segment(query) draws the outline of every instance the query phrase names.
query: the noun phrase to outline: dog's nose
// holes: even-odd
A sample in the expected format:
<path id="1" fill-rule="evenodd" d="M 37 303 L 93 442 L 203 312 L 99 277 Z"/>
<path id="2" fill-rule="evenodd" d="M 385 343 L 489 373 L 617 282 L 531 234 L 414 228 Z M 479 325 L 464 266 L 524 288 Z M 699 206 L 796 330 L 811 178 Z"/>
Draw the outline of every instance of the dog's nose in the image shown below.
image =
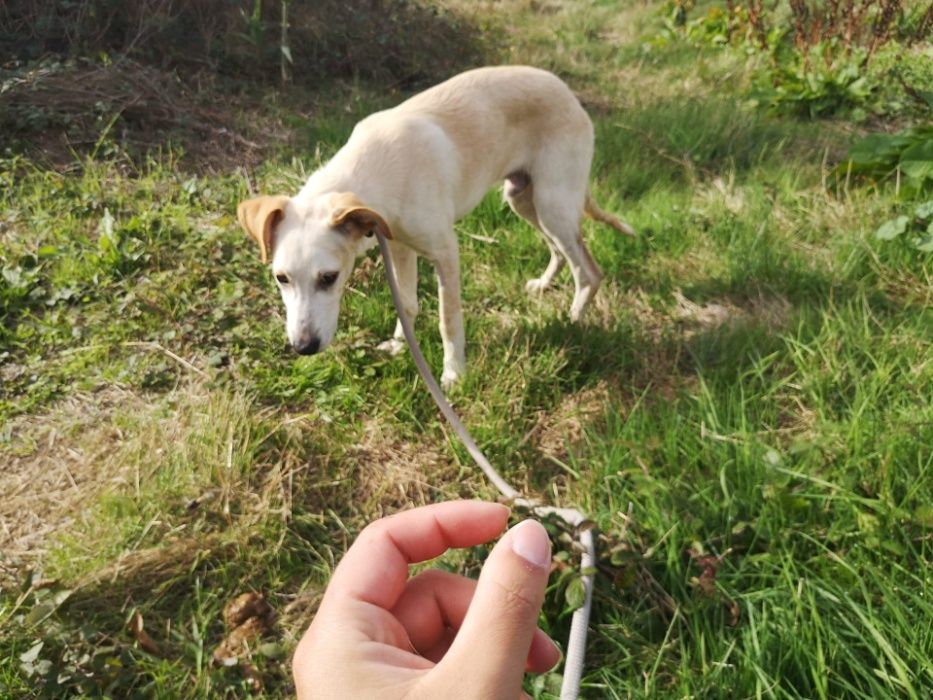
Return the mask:
<path id="1" fill-rule="evenodd" d="M 293 345 L 293 347 L 298 354 L 305 355 L 312 355 L 317 353 L 320 348 L 320 339 L 316 336 L 312 336 L 307 339 L 303 339 Z"/>

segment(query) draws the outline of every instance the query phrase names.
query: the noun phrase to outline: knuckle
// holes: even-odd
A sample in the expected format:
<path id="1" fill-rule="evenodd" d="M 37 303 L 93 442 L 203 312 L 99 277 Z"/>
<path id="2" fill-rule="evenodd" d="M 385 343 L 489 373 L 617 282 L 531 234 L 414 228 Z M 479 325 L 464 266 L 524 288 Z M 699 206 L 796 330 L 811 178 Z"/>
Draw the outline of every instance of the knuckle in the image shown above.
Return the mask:
<path id="1" fill-rule="evenodd" d="M 500 590 L 501 595 L 503 614 L 513 616 L 530 616 L 537 617 L 542 601 L 540 595 L 535 595 L 524 587 L 520 585 L 498 581 L 493 581 L 494 585 Z"/>
<path id="2" fill-rule="evenodd" d="M 411 579 L 410 584 L 414 584 L 427 587 L 430 587 L 447 582 L 452 574 L 434 568 L 424 570 L 417 574 Z"/>

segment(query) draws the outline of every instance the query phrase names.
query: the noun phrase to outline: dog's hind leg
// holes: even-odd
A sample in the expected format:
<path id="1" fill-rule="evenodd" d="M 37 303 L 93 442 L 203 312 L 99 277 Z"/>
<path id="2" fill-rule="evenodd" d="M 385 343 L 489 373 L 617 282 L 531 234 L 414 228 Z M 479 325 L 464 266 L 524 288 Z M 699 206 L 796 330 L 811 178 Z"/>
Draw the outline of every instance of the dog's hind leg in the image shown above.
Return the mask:
<path id="1" fill-rule="evenodd" d="M 528 170 L 533 187 L 532 197 L 539 226 L 569 264 L 575 284 L 575 293 L 569 315 L 573 321 L 579 321 L 596 293 L 603 278 L 603 273 L 590 254 L 583 240 L 581 222 L 586 206 L 593 145 L 593 132 L 591 123 L 581 109 L 575 128 L 564 127 L 553 135 L 536 155 Z"/>
<path id="2" fill-rule="evenodd" d="M 583 211 L 583 196 L 586 192 L 578 192 L 558 185 L 554 188 L 546 190 L 540 184 L 535 197 L 537 215 L 542 229 L 569 264 L 575 284 L 575 293 L 570 312 L 571 319 L 576 322 L 581 319 L 588 305 L 596 293 L 603 278 L 603 273 L 589 252 L 582 238 L 581 220 Z"/>
<path id="3" fill-rule="evenodd" d="M 580 321 L 587 307 L 595 295 L 603 278 L 603 273 L 588 251 L 582 239 L 579 220 L 573 221 L 571 217 L 556 217 L 551 219 L 543 219 L 542 223 L 545 230 L 552 234 L 560 251 L 569 262 L 575 285 L 575 292 L 570 312 L 571 321 Z"/>
<path id="4" fill-rule="evenodd" d="M 419 305 L 417 295 L 417 252 L 402 243 L 389 242 L 391 257 L 397 280 L 405 314 L 413 326 L 419 311 Z M 376 349 L 396 355 L 403 351 L 406 345 L 401 323 L 398 319 L 392 338 L 379 344 Z"/>
<path id="5" fill-rule="evenodd" d="M 565 259 L 549 235 L 542 228 L 539 222 L 533 199 L 533 184 L 529 176 L 523 172 L 517 172 L 509 175 L 506 180 L 503 190 L 504 197 L 513 211 L 540 231 L 550 251 L 550 258 L 546 268 L 540 277 L 528 280 L 526 284 L 526 290 L 530 293 L 539 293 L 549 288 L 564 265 Z"/>

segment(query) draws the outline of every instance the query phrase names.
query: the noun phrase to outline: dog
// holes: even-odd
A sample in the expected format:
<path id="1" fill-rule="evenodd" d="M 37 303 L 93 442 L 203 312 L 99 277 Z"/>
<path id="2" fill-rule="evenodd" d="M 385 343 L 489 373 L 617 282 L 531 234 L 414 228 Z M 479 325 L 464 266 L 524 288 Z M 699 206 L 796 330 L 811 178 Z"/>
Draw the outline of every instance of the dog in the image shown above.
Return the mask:
<path id="1" fill-rule="evenodd" d="M 242 227 L 258 242 L 262 263 L 270 262 L 286 308 L 288 338 L 295 351 L 306 356 L 326 349 L 336 333 L 340 301 L 356 259 L 374 244 L 375 232 L 387 238 L 407 318 L 413 323 L 419 309 L 417 294 L 417 257 L 422 256 L 435 266 L 438 282 L 443 361 L 442 385 L 449 390 L 465 373 L 464 335 L 459 252 L 454 223 L 473 209 L 496 183 L 503 182 L 504 197 L 513 211 L 540 231 L 550 250 L 550 259 L 542 275 L 527 282 L 528 293 L 540 293 L 550 286 L 567 261 L 576 285 L 569 318 L 580 321 L 604 277 L 581 237 L 581 221 L 584 214 L 630 236 L 635 234 L 629 225 L 598 207 L 589 191 L 589 178 L 594 146 L 593 125 L 569 86 L 547 71 L 521 65 L 472 69 L 414 96 L 394 108 L 373 114 L 357 123 L 347 143 L 322 167 L 312 174 L 296 196 L 262 196 L 239 203 L 237 214 Z M 396 354 L 405 347 L 400 320 L 392 338 L 378 347 Z"/>

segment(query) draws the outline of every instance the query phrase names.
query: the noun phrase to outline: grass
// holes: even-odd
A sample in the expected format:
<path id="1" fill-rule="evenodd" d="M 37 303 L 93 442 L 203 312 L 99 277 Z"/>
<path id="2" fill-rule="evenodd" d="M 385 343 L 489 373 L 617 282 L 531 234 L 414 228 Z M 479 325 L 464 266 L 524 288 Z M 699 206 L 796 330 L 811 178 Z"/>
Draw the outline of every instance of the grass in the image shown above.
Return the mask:
<path id="1" fill-rule="evenodd" d="M 933 329 L 931 259 L 902 241 L 877 242 L 872 231 L 900 206 L 888 190 L 824 185 L 824 176 L 852 139 L 848 125 L 772 118 L 743 107 L 744 59 L 719 49 L 647 45 L 657 21 L 654 4 L 552 2 L 545 13 L 511 1 L 499 4 L 496 26 L 507 26 L 508 59 L 551 67 L 569 79 L 588 105 L 597 127 L 596 197 L 641 232 L 634 241 L 593 225 L 586 238 L 608 276 L 585 324 L 569 324 L 570 279 L 540 299 L 525 296 L 522 283 L 543 269 L 548 254 L 534 232 L 491 195 L 461 225 L 470 374 L 453 400 L 491 460 L 523 491 L 590 512 L 601 532 L 601 562 L 584 687 L 586 698 L 924 698 L 933 690 L 933 509 Z M 281 309 L 272 282 L 232 214 L 250 188 L 242 173 L 195 174 L 171 154 L 130 162 L 113 144 L 62 173 L 10 155 L 0 170 L 0 313 L 0 489 L 0 537 L 0 691 L 9 696 L 280 697 L 289 694 L 288 656 L 310 618 L 336 561 L 365 522 L 403 507 L 455 497 L 496 497 L 444 428 L 408 357 L 384 358 L 373 347 L 391 332 L 395 314 L 375 258 L 361 262 L 345 301 L 336 348 L 321 356 L 296 358 L 285 347 Z M 340 97 L 318 97 L 325 118 L 297 127 L 298 152 L 273 152 L 252 176 L 262 191 L 291 191 L 342 141 L 362 113 L 392 102 L 376 88 L 357 84 Z M 263 591 L 277 613 L 274 629 L 250 661 L 256 673 L 210 665 L 210 653 L 225 635 L 220 612 L 227 601 L 246 590 Z M 568 626 L 566 552 L 559 561 L 541 622 L 563 642 Z M 435 283 L 424 266 L 419 333 L 432 366 L 440 366 Z M 162 654 L 150 654 L 127 627 L 137 611 Z M 476 574 L 481 552 L 446 557 L 444 565 Z M 528 685 L 535 698 L 552 697 L 556 674 Z"/>

